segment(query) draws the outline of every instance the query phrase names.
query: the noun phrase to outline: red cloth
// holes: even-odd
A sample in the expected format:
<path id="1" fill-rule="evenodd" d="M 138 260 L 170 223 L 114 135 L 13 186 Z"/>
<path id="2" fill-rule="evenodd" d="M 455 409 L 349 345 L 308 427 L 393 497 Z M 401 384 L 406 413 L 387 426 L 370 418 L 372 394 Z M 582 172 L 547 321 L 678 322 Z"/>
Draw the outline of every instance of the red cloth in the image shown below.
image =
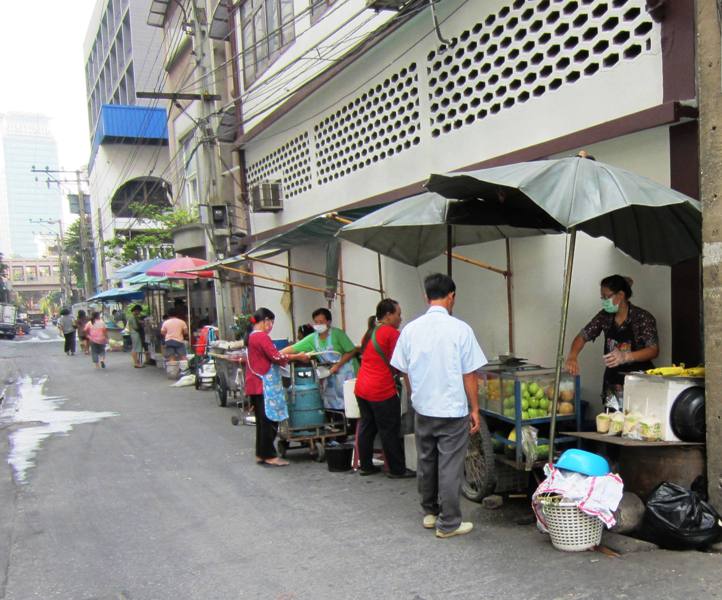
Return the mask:
<path id="1" fill-rule="evenodd" d="M 247 396 L 263 394 L 263 386 L 262 381 L 259 375 L 265 375 L 270 369 L 272 363 L 280 364 L 284 365 L 288 363 L 288 358 L 280 353 L 275 347 L 270 337 L 267 333 L 258 331 L 250 334 L 247 350 L 246 379 L 246 387 L 245 392 Z"/>
<path id="2" fill-rule="evenodd" d="M 397 391 L 390 368 L 379 354 L 370 338 L 362 355 L 361 367 L 358 372 L 355 390 L 356 395 L 368 401 L 379 401 L 386 400 L 396 395 Z M 384 354 L 390 362 L 396 344 L 400 334 L 396 328 L 388 325 L 381 325 L 376 332 L 376 340 Z"/>

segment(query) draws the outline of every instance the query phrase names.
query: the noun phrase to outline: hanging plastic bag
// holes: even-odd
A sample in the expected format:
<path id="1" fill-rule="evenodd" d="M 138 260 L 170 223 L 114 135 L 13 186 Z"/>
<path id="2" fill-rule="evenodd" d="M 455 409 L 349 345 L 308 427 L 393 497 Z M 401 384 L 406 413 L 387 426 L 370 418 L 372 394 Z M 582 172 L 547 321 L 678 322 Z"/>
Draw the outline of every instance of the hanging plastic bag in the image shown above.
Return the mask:
<path id="1" fill-rule="evenodd" d="M 653 491 L 648 500 L 644 520 L 645 530 L 649 538 L 661 547 L 677 550 L 700 548 L 716 542 L 722 534 L 722 528 L 719 515 L 711 505 L 701 499 L 697 493 L 674 483 L 664 482 Z"/>
<path id="2" fill-rule="evenodd" d="M 538 444 L 538 429 L 532 426 L 522 426 L 522 447 L 525 458 L 525 470 L 530 471 L 537 459 L 538 452 L 537 448 Z"/>

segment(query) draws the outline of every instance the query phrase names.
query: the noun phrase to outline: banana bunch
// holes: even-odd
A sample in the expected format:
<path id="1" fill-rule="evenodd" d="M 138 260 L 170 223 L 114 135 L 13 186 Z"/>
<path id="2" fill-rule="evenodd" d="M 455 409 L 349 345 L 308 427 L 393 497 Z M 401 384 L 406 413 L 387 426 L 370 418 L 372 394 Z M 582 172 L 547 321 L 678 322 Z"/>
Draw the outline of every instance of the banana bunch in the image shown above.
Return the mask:
<path id="1" fill-rule="evenodd" d="M 681 376 L 685 370 L 685 364 L 680 364 L 679 366 L 675 365 L 650 369 L 645 372 L 650 375 L 671 376 Z"/>
<path id="2" fill-rule="evenodd" d="M 685 368 L 684 362 L 679 365 L 674 365 L 646 370 L 646 373 L 650 375 L 669 376 L 692 377 L 705 377 L 705 367 L 699 367 Z"/>
<path id="3" fill-rule="evenodd" d="M 701 377 L 701 378 L 705 377 L 705 367 L 701 367 L 686 368 L 681 376 L 690 377 Z"/>

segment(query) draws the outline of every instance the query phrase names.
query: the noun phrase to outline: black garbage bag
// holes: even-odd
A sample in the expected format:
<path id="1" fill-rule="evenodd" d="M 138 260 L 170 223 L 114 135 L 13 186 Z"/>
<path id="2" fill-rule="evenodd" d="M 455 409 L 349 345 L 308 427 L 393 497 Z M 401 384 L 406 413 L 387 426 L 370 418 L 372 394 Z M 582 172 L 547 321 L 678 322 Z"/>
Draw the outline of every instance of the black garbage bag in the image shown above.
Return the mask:
<path id="1" fill-rule="evenodd" d="M 722 526 L 720 526 L 720 517 L 714 508 L 702 499 L 696 492 L 673 483 L 664 482 L 653 491 L 647 502 L 644 522 L 646 537 L 661 547 L 677 550 L 700 548 L 716 542 L 722 534 Z"/>

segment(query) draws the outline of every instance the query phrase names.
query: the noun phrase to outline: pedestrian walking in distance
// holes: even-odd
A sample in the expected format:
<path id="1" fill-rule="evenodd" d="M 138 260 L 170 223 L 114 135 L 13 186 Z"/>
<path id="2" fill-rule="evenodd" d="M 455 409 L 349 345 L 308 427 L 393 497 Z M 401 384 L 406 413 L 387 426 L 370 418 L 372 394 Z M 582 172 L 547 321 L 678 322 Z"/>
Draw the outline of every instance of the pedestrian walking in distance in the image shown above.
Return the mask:
<path id="1" fill-rule="evenodd" d="M 425 294 L 429 307 L 426 313 L 411 322 L 402 330 L 391 361 L 392 366 L 407 375 L 411 389 L 411 401 L 416 412 L 415 429 L 417 456 L 417 481 L 424 515 L 422 523 L 424 528 L 435 529 L 437 538 L 446 538 L 469 533 L 473 528 L 472 522 L 462 522 L 460 498 L 465 456 L 470 433 L 476 433 L 481 425 L 477 396 L 478 382 L 476 373 L 487 361 L 469 325 L 451 315 L 456 297 L 456 286 L 451 278 L 442 274 L 431 274 L 424 281 Z"/>
<path id="2" fill-rule="evenodd" d="M 71 356 L 75 354 L 76 338 L 76 324 L 69 309 L 63 308 L 60 313 L 60 318 L 58 321 L 58 327 L 59 331 L 64 337 L 64 351 L 66 355 Z"/>
<path id="3" fill-rule="evenodd" d="M 107 327 L 99 312 L 95 311 L 91 315 L 90 321 L 86 324 L 84 332 L 89 340 L 91 357 L 92 361 L 96 368 L 106 368 L 105 362 L 106 348 L 108 342 Z"/>

